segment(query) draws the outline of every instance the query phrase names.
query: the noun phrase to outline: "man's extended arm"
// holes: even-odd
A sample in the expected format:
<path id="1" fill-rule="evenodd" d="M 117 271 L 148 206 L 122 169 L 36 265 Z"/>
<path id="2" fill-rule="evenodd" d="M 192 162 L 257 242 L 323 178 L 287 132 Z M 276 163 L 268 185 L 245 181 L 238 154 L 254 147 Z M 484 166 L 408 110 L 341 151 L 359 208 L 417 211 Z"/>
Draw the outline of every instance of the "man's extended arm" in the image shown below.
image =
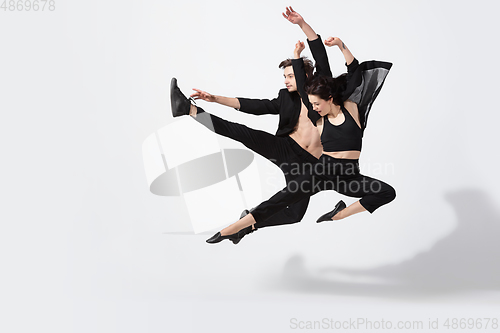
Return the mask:
<path id="1" fill-rule="evenodd" d="M 196 92 L 189 96 L 195 99 L 195 100 L 200 99 L 204 100 L 208 102 L 215 102 L 219 104 L 231 107 L 243 112 L 256 115 L 271 114 L 279 114 L 280 104 L 279 97 L 272 100 L 264 99 L 235 98 L 214 95 L 198 89 L 192 89 L 196 91 Z"/>
<path id="2" fill-rule="evenodd" d="M 195 100 L 200 99 L 204 100 L 208 102 L 215 102 L 219 104 L 238 109 L 240 108 L 240 104 L 238 99 L 237 98 L 233 98 L 213 95 L 201 90 L 197 89 L 192 90 L 197 91 L 190 96 L 191 97 L 195 99 Z"/>

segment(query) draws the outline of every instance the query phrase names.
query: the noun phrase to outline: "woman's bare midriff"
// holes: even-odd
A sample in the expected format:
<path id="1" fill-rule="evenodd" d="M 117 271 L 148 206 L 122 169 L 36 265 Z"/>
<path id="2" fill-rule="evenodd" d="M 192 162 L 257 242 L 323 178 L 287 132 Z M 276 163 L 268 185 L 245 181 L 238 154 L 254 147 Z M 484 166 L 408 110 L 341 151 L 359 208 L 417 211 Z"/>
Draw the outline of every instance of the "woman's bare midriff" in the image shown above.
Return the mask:
<path id="1" fill-rule="evenodd" d="M 359 159 L 360 155 L 360 151 L 343 151 L 341 152 L 323 152 L 323 154 L 328 155 L 335 158 L 344 159 Z"/>

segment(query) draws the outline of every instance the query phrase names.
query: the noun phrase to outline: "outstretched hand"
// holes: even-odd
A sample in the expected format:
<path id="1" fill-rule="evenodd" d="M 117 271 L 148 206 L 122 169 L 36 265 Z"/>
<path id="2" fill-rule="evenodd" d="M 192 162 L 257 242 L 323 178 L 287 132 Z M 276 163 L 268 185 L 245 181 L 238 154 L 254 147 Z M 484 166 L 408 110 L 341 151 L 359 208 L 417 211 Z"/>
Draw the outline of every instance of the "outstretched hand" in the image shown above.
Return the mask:
<path id="1" fill-rule="evenodd" d="M 330 47 L 335 45 L 340 46 L 342 45 L 342 41 L 337 37 L 329 37 L 324 41 L 325 45 L 326 45 Z"/>
<path id="2" fill-rule="evenodd" d="M 194 91 L 197 91 L 189 96 L 196 100 L 201 99 L 208 102 L 215 102 L 216 100 L 215 96 L 204 91 L 197 89 L 193 88 Z"/>
<path id="3" fill-rule="evenodd" d="M 290 6 L 291 7 L 286 7 L 286 12 L 284 13 L 282 13 L 285 19 L 286 19 L 292 23 L 295 24 L 299 24 L 304 22 L 304 20 L 300 14 L 293 10 L 294 9 Z"/>
<path id="4" fill-rule="evenodd" d="M 305 48 L 305 44 L 299 40 L 295 45 L 294 54 L 295 58 L 300 58 L 301 53 Z"/>

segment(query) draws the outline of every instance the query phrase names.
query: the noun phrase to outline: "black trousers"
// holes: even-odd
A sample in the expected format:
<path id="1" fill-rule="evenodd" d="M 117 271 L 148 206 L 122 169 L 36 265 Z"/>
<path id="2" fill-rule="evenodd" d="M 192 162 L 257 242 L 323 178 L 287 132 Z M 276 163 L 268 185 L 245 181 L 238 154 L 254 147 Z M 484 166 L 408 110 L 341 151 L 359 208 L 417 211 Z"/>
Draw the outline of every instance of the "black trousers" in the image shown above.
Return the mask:
<path id="1" fill-rule="evenodd" d="M 318 163 L 310 170 L 305 170 L 300 177 L 291 182 L 282 190 L 255 208 L 252 212 L 253 218 L 258 222 L 269 218 L 284 207 L 298 201 L 324 190 L 334 190 L 347 196 L 361 198 L 360 203 L 368 212 L 373 213 L 377 208 L 394 200 L 396 194 L 394 188 L 388 184 L 379 180 L 360 174 L 359 165 L 358 160 L 344 159 L 339 159 L 326 155 L 322 155 Z"/>
<path id="2" fill-rule="evenodd" d="M 305 150 L 292 139 L 288 136 L 282 137 L 278 137 L 267 132 L 253 129 L 241 124 L 231 122 L 205 112 L 202 108 L 198 107 L 197 115 L 194 119 L 212 131 L 218 134 L 240 142 L 253 151 L 264 157 L 278 166 L 284 173 L 287 185 L 299 179 L 303 174 L 298 171 L 318 163 L 318 159 Z M 254 226 L 257 228 L 295 223 L 301 221 L 307 209 L 309 202 L 309 196 L 305 196 L 295 201 L 289 205 L 285 205 L 273 213 L 272 217 L 260 219 Z"/>

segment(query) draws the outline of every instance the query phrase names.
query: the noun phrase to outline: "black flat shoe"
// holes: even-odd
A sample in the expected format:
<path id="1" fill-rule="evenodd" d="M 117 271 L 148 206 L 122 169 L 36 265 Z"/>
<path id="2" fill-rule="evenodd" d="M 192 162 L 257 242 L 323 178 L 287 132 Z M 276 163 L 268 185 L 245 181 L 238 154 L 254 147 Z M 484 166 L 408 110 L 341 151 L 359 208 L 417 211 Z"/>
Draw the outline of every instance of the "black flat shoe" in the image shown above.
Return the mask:
<path id="1" fill-rule="evenodd" d="M 177 79 L 172 77 L 171 83 L 170 90 L 171 110 L 174 117 L 178 117 L 184 115 L 189 115 L 191 104 L 190 100 L 183 94 L 177 85 Z"/>
<path id="2" fill-rule="evenodd" d="M 225 239 L 229 239 L 230 240 L 235 244 L 240 243 L 238 242 L 242 239 L 238 237 L 238 233 L 233 234 L 225 236 L 222 236 L 220 232 L 219 232 L 210 238 L 205 241 L 208 243 L 213 244 L 218 243 Z"/>
<path id="3" fill-rule="evenodd" d="M 216 233 L 215 235 L 210 238 L 206 240 L 206 242 L 211 244 L 218 243 L 225 239 L 228 239 L 234 243 L 232 244 L 238 244 L 244 236 L 253 232 L 258 229 L 252 229 L 252 225 L 242 229 L 236 233 L 230 235 L 222 236 L 220 232 Z"/>
<path id="4" fill-rule="evenodd" d="M 325 221 L 332 221 L 332 219 L 337 213 L 346 208 L 346 204 L 341 200 L 335 205 L 335 207 L 332 211 L 325 214 L 320 217 L 316 222 L 319 223 Z"/>

